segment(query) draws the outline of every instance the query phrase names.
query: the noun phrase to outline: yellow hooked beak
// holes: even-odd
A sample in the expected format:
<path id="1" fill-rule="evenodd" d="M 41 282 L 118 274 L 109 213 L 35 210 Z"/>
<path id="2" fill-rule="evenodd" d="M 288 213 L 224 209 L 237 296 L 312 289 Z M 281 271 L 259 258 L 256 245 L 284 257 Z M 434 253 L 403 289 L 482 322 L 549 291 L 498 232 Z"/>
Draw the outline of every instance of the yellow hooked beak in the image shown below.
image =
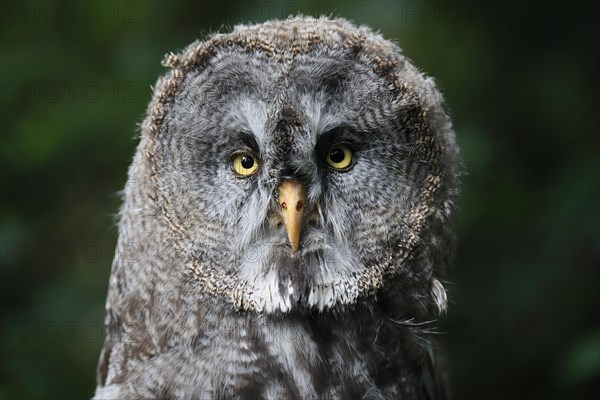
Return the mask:
<path id="1" fill-rule="evenodd" d="M 294 253 L 298 251 L 299 245 L 300 233 L 302 224 L 302 220 L 304 209 L 304 187 L 298 180 L 292 179 L 290 180 L 286 179 L 280 184 L 279 191 L 279 202 L 281 209 L 281 214 L 287 233 L 291 247 Z"/>

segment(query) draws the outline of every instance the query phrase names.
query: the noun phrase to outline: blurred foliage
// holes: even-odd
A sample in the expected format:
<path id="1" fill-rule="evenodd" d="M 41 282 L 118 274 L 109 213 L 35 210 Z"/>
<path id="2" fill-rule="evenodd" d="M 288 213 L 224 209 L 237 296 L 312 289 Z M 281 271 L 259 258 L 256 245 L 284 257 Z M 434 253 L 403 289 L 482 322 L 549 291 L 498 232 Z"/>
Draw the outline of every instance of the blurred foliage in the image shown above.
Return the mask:
<path id="1" fill-rule="evenodd" d="M 294 2 L 92 1 L 76 2 L 2 1 L 0 17 L 1 143 L 1 335 L 0 398 L 84 398 L 93 395 L 96 365 L 102 342 L 103 308 L 117 232 L 114 221 L 120 202 L 117 192 L 124 186 L 126 171 L 136 145 L 134 133 L 152 93 L 150 87 L 164 70 L 160 65 L 161 56 L 213 31 L 228 28 L 239 22 L 257 22 L 294 13 L 339 15 L 380 30 L 386 38 L 394 38 L 416 65 L 437 79 L 451 110 L 466 168 L 458 227 L 461 242 L 456 267 L 447 280 L 452 304 L 448 315 L 440 320 L 440 340 L 446 351 L 455 399 L 562 399 L 589 398 L 600 393 L 599 255 L 598 66 L 599 47 L 598 8 L 593 2 L 427 2 L 405 1 Z"/>

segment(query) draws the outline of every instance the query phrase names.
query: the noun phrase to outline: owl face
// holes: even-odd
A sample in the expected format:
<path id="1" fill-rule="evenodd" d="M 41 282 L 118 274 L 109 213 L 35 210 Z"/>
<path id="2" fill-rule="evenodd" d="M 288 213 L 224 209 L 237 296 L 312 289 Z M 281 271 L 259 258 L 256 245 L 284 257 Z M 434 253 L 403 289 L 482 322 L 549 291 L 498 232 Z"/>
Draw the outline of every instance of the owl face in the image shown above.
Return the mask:
<path id="1" fill-rule="evenodd" d="M 147 125 L 156 132 L 150 140 L 155 186 L 165 223 L 181 241 L 181 264 L 198 290 L 228 299 L 235 307 L 271 313 L 299 310 L 322 310 L 355 303 L 401 276 L 411 288 L 420 283 L 428 292 L 436 258 L 422 246 L 423 235 L 436 235 L 434 214 L 447 205 L 437 197 L 452 188 L 447 177 L 454 173 L 439 166 L 449 157 L 443 135 L 450 128 L 438 103 L 429 99 L 433 85 L 400 56 L 395 47 L 379 38 L 370 39 L 358 30 L 354 39 L 305 34 L 303 43 L 286 40 L 256 43 L 250 30 L 236 32 L 215 37 L 212 43 L 191 46 L 181 55 L 166 59 L 174 70 L 160 82 Z M 429 257 L 428 265 L 414 270 L 410 261 Z M 156 111 L 160 118 L 152 118 L 153 107 Z"/>

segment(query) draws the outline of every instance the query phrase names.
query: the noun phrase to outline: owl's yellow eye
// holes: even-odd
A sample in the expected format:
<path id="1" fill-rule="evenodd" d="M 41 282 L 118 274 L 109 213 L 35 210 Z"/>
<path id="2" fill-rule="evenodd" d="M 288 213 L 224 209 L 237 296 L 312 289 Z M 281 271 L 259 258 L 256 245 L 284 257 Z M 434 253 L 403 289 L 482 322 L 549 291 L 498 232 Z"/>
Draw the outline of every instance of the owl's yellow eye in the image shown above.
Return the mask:
<path id="1" fill-rule="evenodd" d="M 255 173 L 258 167 L 258 163 L 252 155 L 246 152 L 235 153 L 232 157 L 232 169 L 238 176 L 242 177 L 246 177 L 251 175 Z"/>
<path id="2" fill-rule="evenodd" d="M 347 170 L 350 166 L 352 162 L 353 158 L 353 154 L 351 149 L 347 145 L 343 144 L 338 144 L 331 147 L 331 148 L 326 155 L 326 161 L 329 167 L 336 170 L 342 171 Z"/>

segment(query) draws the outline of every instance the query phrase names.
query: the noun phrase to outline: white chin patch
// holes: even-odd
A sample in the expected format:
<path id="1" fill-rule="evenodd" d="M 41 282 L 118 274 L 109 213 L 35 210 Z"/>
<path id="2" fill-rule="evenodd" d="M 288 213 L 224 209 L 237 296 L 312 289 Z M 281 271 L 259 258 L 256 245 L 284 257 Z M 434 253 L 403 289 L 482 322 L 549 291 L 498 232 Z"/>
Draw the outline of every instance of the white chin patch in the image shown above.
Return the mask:
<path id="1" fill-rule="evenodd" d="M 291 264 L 285 258 L 287 254 L 264 253 L 264 257 L 248 257 L 239 268 L 239 282 L 237 293 L 239 297 L 236 303 L 239 308 L 267 313 L 280 312 L 286 313 L 298 308 L 322 311 L 341 305 L 355 303 L 360 294 L 358 289 L 366 285 L 360 283 L 361 273 L 364 269 L 350 252 L 333 251 L 329 248 L 318 247 L 305 251 L 299 255 L 301 261 L 295 258 L 296 265 Z M 273 251 L 278 252 L 277 247 L 272 247 Z"/>
<path id="2" fill-rule="evenodd" d="M 315 284 L 311 285 L 307 297 L 303 298 L 299 297 L 294 288 L 291 281 L 280 283 L 276 273 L 271 272 L 259 282 L 254 282 L 252 289 L 245 288 L 244 292 L 244 302 L 245 308 L 249 308 L 255 311 L 268 313 L 279 312 L 287 313 L 298 307 L 315 309 L 319 311 L 330 309 L 339 304 L 349 304 L 355 302 L 358 295 L 358 290 L 349 290 L 347 283 L 339 281 L 328 285 L 323 285 Z"/>

